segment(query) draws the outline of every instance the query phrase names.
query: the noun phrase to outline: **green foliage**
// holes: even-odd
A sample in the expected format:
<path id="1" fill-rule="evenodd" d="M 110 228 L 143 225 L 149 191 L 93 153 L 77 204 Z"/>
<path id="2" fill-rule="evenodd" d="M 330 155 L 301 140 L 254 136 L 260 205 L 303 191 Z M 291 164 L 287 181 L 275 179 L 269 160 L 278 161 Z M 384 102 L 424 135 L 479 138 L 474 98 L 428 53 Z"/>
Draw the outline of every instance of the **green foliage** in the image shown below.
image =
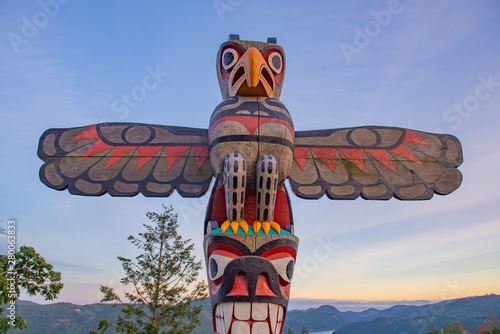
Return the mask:
<path id="1" fill-rule="evenodd" d="M 435 324 L 432 324 L 430 330 L 429 328 L 428 334 L 440 334 L 441 332 L 441 331 L 437 329 L 434 325 Z"/>
<path id="2" fill-rule="evenodd" d="M 485 327 L 481 324 L 478 328 L 477 333 L 480 334 L 500 334 L 500 321 L 493 311 L 489 310 L 487 317 L 485 321 Z"/>
<path id="3" fill-rule="evenodd" d="M 457 319 L 455 321 L 453 326 L 447 321 L 443 330 L 439 331 L 430 332 L 428 333 L 433 333 L 452 334 L 468 334 L 468 332 Z M 434 329 L 435 331 L 434 325 L 432 325 L 431 330 Z"/>
<path id="4" fill-rule="evenodd" d="M 1 305 L 7 305 L 7 317 L 0 317 L 0 333 L 5 333 L 13 325 L 18 329 L 23 329 L 27 328 L 26 322 L 21 316 L 9 317 L 10 313 L 9 307 L 12 308 L 16 307 L 15 303 L 18 299 L 22 288 L 28 295 L 33 296 L 38 294 L 42 296 L 47 300 L 54 300 L 63 288 L 61 281 L 61 273 L 53 270 L 53 266 L 45 261 L 43 257 L 35 251 L 34 247 L 21 246 L 19 250 L 11 255 L 0 255 L 0 301 Z M 0 307 L 0 315 L 3 313 L 4 309 Z"/>
<path id="5" fill-rule="evenodd" d="M 486 328 L 491 329 L 493 329 L 496 325 L 496 327 L 500 327 L 500 321 L 499 319 L 494 312 L 490 309 L 488 312 L 487 318 L 485 322 L 486 326 Z"/>
<path id="6" fill-rule="evenodd" d="M 434 328 L 441 329 L 448 320 L 452 325 L 457 318 L 454 314 L 459 310 L 451 307 L 452 313 L 446 317 L 426 315 L 411 319 L 384 318 L 379 315 L 384 314 L 385 310 L 364 312 L 339 312 L 349 319 L 350 323 L 346 325 L 320 325 L 319 310 L 327 311 L 333 316 L 339 316 L 332 308 L 329 310 L 322 307 L 317 309 L 310 309 L 306 311 L 292 310 L 287 313 L 283 334 L 290 328 L 295 333 L 300 333 L 302 326 L 308 328 L 309 332 L 324 331 L 331 333 L 334 327 L 337 334 L 367 333 L 376 334 L 427 333 L 432 327 L 430 322 L 426 328 L 422 326 L 417 327 L 414 323 L 426 325 L 425 321 L 432 321 Z M 121 304 L 115 307 L 111 304 L 104 303 L 100 304 L 76 305 L 65 303 L 56 303 L 41 305 L 28 302 L 18 301 L 16 305 L 19 312 L 29 325 L 28 331 L 20 331 L 12 330 L 8 332 L 13 334 L 25 332 L 34 333 L 46 333 L 49 327 L 52 334 L 88 334 L 89 329 L 96 329 L 98 325 L 98 319 L 106 319 L 114 324 L 121 313 Z M 492 309 L 495 313 L 500 314 L 500 296 L 483 296 L 478 298 L 484 301 L 480 302 L 470 298 L 466 300 L 473 302 L 475 308 L 486 311 L 480 316 L 458 318 L 463 325 L 468 324 L 475 328 L 483 324 L 482 329 L 486 329 L 488 309 Z M 193 330 L 190 334 L 213 334 L 211 307 L 210 301 L 208 298 L 196 303 L 203 306 L 203 310 L 199 316 L 202 323 Z M 415 314 L 426 307 L 401 306 L 400 311 L 408 308 L 412 311 L 407 314 Z M 469 312 L 477 312 L 466 303 L 462 303 L 460 307 Z M 112 327 L 105 334 L 116 333 Z M 472 334 L 480 334 L 481 332 L 468 330 Z M 288 324 L 292 323 L 297 324 L 296 329 Z M 487 334 L 491 334 L 492 328 L 489 328 Z M 439 304 L 433 304 L 435 308 Z M 378 318 L 372 320 L 373 316 Z"/>
<path id="7" fill-rule="evenodd" d="M 196 262 L 191 253 L 195 246 L 177 234 L 177 215 L 173 213 L 173 208 L 163 206 L 164 212 L 160 214 L 153 212 L 146 213 L 149 220 L 155 223 L 154 226 L 143 224 L 147 232 L 139 233 L 139 237 L 129 236 L 128 240 L 139 249 L 143 251 L 135 260 L 119 257 L 126 275 L 121 279 L 121 283 L 126 286 L 133 286 L 135 292 L 126 292 L 125 296 L 128 302 L 124 302 L 112 288 L 101 286 L 101 291 L 104 295 L 102 302 L 117 302 L 122 305 L 121 314 L 115 324 L 105 319 L 100 320 L 97 330 L 104 334 L 111 326 L 118 332 L 128 333 L 167 334 L 184 334 L 189 333 L 200 323 L 199 314 L 202 310 L 202 306 L 193 302 L 207 297 L 205 282 L 197 282 L 198 272 L 202 267 L 201 262 Z M 95 330 L 88 333 L 97 333 Z"/>
<path id="8" fill-rule="evenodd" d="M 453 334 L 467 334 L 467 332 L 460 322 L 457 320 L 455 320 L 453 328 Z"/>
<path id="9" fill-rule="evenodd" d="M 287 334 L 294 334 L 291 328 L 289 328 L 287 332 Z"/>
<path id="10" fill-rule="evenodd" d="M 491 330 L 487 329 L 485 329 L 480 332 L 479 331 L 476 333 L 483 334 L 500 334 L 500 329 L 496 326 L 494 326 Z"/>
<path id="11" fill-rule="evenodd" d="M 301 334 L 309 334 L 308 330 L 304 327 L 306 326 L 303 326 L 301 332 Z"/>
<path id="12" fill-rule="evenodd" d="M 442 331 L 443 334 L 453 334 L 453 328 L 449 322 L 447 320 L 443 330 Z"/>
<path id="13" fill-rule="evenodd" d="M 481 324 L 477 327 L 476 334 L 500 334 L 500 321 L 499 319 L 494 312 L 490 309 L 486 318 L 484 322 L 485 325 Z"/>

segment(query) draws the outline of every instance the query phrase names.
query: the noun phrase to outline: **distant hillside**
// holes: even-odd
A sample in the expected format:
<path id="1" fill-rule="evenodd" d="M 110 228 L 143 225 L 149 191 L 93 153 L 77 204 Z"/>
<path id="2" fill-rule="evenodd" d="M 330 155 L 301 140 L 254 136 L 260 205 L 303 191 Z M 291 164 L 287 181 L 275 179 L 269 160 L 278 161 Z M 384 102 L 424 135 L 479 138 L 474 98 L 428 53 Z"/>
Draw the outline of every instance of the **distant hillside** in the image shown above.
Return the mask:
<path id="1" fill-rule="evenodd" d="M 396 305 L 410 305 L 421 306 L 437 302 L 438 301 L 426 300 L 398 301 L 372 301 L 350 300 L 320 299 L 291 298 L 288 305 L 289 310 L 305 310 L 319 307 L 323 305 L 334 305 L 338 310 L 343 312 L 348 311 L 360 312 L 371 308 L 380 310 L 389 308 Z"/>
<path id="2" fill-rule="evenodd" d="M 300 331 L 304 325 L 309 331 L 331 330 L 333 328 L 339 328 L 351 322 L 350 318 L 346 317 L 344 314 L 334 307 L 325 305 L 315 309 L 310 309 L 305 311 L 297 310 L 288 311 L 285 322 L 284 330 L 285 334 L 289 327 L 294 331 Z"/>
<path id="3" fill-rule="evenodd" d="M 58 303 L 43 305 L 22 301 L 20 301 L 16 304 L 19 317 L 20 315 L 27 321 L 28 329 L 22 330 L 10 330 L 9 333 L 30 334 L 88 334 L 89 329 L 97 329 L 99 319 L 107 319 L 114 322 L 120 313 L 120 306 L 114 307 L 109 304 L 100 304 L 78 305 L 67 303 Z M 204 300 L 203 303 L 204 308 L 200 316 L 203 325 L 195 329 L 192 334 L 214 334 L 209 330 L 211 327 L 210 300 Z M 105 333 L 116 334 L 114 330 L 110 329 Z"/>
<path id="4" fill-rule="evenodd" d="M 452 300 L 421 306 L 395 306 L 382 310 L 372 308 L 361 312 L 342 312 L 333 306 L 327 305 L 303 311 L 298 310 L 288 311 L 283 332 L 286 333 L 290 327 L 296 334 L 304 326 L 310 331 L 330 331 L 334 328 L 338 334 L 377 334 L 426 333 L 432 323 L 438 328 L 443 328 L 447 320 L 451 325 L 457 319 L 465 326 L 475 330 L 479 324 L 484 322 L 489 311 L 493 311 L 496 315 L 500 315 L 500 295 L 488 295 L 484 296 Z M 99 319 L 105 318 L 114 321 L 120 312 L 120 308 L 105 304 L 76 305 L 68 303 L 59 303 L 44 305 L 21 301 L 17 304 L 18 315 L 22 315 L 28 323 L 28 329 L 22 331 L 12 330 L 8 333 L 41 334 L 87 334 L 89 329 L 96 329 Z M 201 314 L 202 325 L 194 330 L 192 334 L 213 334 L 211 321 L 210 304 L 209 299 L 202 302 L 204 308 Z M 116 333 L 110 329 L 109 333 Z"/>
<path id="5" fill-rule="evenodd" d="M 484 322 L 490 310 L 500 316 L 500 296 L 496 295 L 486 295 L 488 296 L 472 297 L 447 301 L 421 306 L 395 306 L 385 310 L 380 311 L 373 309 L 362 312 L 343 312 L 342 314 L 350 319 L 349 323 L 338 327 L 325 328 L 325 330 L 335 329 L 337 334 L 356 334 L 360 333 L 369 334 L 376 334 L 427 333 L 432 324 L 439 328 L 443 328 L 447 321 L 452 325 L 457 319 L 467 328 L 474 330 L 482 323 Z M 300 328 L 292 327 L 292 330 L 299 332 Z M 315 321 L 312 319 L 311 327 Z"/>

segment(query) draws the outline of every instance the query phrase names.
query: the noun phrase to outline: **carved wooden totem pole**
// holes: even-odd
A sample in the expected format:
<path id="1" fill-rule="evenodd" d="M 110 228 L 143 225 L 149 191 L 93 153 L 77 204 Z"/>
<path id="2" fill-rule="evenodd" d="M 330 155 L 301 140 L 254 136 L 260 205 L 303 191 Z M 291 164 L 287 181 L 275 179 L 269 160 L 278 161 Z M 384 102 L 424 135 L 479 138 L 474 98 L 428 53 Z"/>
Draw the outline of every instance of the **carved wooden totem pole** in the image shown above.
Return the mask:
<path id="1" fill-rule="evenodd" d="M 429 199 L 436 193 L 445 196 L 459 187 L 462 177 L 457 168 L 462 162 L 461 144 L 454 136 L 428 133 L 393 127 L 371 126 L 325 130 L 295 131 L 289 112 L 279 100 L 286 67 L 284 51 L 272 37 L 266 43 L 240 40 L 238 35 L 231 35 L 218 51 L 216 69 L 223 99 L 211 116 L 208 129 L 129 123 L 107 123 L 68 129 L 49 129 L 41 136 L 37 155 L 45 162 L 39 171 L 43 184 L 58 190 L 68 189 L 71 194 L 97 196 L 108 193 L 112 196 L 134 196 L 140 193 L 146 196 L 167 197 L 176 190 L 182 197 L 200 197 L 206 193 L 215 177 L 204 226 L 204 248 L 213 316 L 213 333 L 282 333 L 299 239 L 294 234 L 291 206 L 284 180 L 289 179 L 293 193 L 301 198 L 317 199 L 326 194 L 331 199 L 353 199 L 386 200 L 394 197 L 404 201 Z"/>

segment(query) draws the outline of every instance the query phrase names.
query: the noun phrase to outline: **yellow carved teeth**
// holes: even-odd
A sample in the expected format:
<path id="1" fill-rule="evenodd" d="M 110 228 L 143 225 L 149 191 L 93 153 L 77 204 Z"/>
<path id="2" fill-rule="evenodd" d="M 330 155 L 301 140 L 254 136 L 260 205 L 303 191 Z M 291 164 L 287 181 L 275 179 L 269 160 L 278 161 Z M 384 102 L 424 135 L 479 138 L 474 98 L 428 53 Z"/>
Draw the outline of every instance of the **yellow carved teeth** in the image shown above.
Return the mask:
<path id="1" fill-rule="evenodd" d="M 264 222 L 262 223 L 258 221 L 253 221 L 252 228 L 255 235 L 262 229 L 266 236 L 269 234 L 271 228 L 276 231 L 279 236 L 281 229 L 279 224 L 275 222 Z M 226 220 L 221 226 L 222 233 L 226 233 L 226 231 L 230 228 L 235 235 L 240 227 L 244 233 L 248 235 L 249 227 L 247 221 L 243 220 L 239 222 Z"/>
<path id="2" fill-rule="evenodd" d="M 244 231 L 246 235 L 247 234 L 249 229 L 248 223 L 244 220 L 243 219 L 240 223 L 239 221 L 239 225 L 243 231 Z"/>
<path id="3" fill-rule="evenodd" d="M 265 222 L 263 223 L 256 221 L 253 224 L 253 228 L 255 235 L 262 227 L 262 229 L 266 235 L 268 235 L 271 228 L 274 229 L 279 235 L 281 229 L 279 224 L 275 222 Z"/>
<path id="4" fill-rule="evenodd" d="M 281 229 L 279 224 L 275 222 L 270 222 L 270 224 L 271 228 L 273 228 L 279 235 L 280 233 L 280 231 Z"/>
<path id="5" fill-rule="evenodd" d="M 221 226 L 222 233 L 225 233 L 228 228 L 229 228 L 230 224 L 229 220 L 226 220 Z"/>
<path id="6" fill-rule="evenodd" d="M 265 222 L 263 223 L 262 224 L 262 228 L 265 234 L 268 235 L 271 226 L 269 222 Z"/>
<path id="7" fill-rule="evenodd" d="M 233 221 L 235 222 L 231 222 L 230 225 L 232 230 L 235 235 L 239 227 L 239 222 Z"/>
<path id="8" fill-rule="evenodd" d="M 261 222 L 255 221 L 252 226 L 255 234 L 257 234 L 259 230 L 260 230 L 262 225 Z"/>
<path id="9" fill-rule="evenodd" d="M 231 222 L 228 220 L 226 220 L 221 226 L 222 233 L 226 233 L 226 232 L 230 226 L 234 234 L 237 232 L 239 227 L 241 227 L 241 228 L 245 234 L 247 234 L 249 229 L 248 223 L 244 220 L 237 222 L 235 221 Z"/>

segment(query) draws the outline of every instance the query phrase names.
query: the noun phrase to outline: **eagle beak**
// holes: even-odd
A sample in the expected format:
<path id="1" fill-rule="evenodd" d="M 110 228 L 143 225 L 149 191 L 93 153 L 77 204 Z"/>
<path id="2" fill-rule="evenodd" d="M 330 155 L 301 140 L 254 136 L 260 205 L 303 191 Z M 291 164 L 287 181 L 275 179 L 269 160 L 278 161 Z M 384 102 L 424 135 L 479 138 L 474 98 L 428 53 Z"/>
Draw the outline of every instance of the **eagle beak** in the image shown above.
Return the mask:
<path id="1" fill-rule="evenodd" d="M 240 95 L 255 96 L 262 96 L 273 97 L 275 90 L 275 80 L 271 69 L 257 48 L 251 47 L 244 53 L 231 72 L 229 79 L 229 95 L 232 96 Z"/>

